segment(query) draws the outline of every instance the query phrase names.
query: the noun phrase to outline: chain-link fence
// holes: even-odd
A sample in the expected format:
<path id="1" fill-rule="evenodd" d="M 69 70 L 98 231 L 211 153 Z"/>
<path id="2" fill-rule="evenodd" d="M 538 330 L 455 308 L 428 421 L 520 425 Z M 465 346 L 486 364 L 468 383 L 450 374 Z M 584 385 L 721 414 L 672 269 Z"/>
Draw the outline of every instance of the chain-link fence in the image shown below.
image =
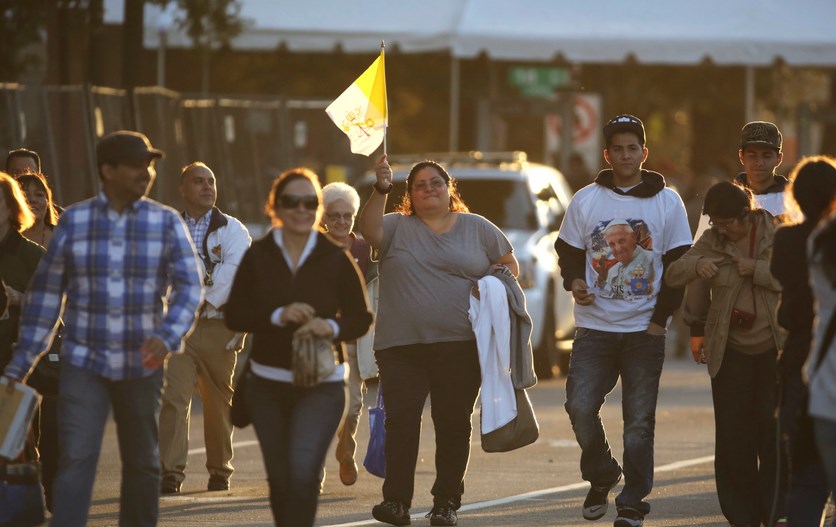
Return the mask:
<path id="1" fill-rule="evenodd" d="M 57 203 L 65 205 L 93 196 L 99 188 L 94 146 L 100 137 L 112 131 L 133 128 L 146 134 L 154 146 L 166 151 L 166 157 L 157 164 L 157 180 L 150 197 L 179 208 L 181 204 L 178 190 L 180 169 L 190 162 L 203 161 L 215 172 L 219 187 L 218 206 L 247 223 L 264 222 L 263 207 L 271 181 L 283 170 L 301 165 L 310 167 L 321 176 L 323 184 L 334 179 L 354 180 L 371 165 L 371 160 L 350 154 L 347 138 L 329 121 L 324 109 L 330 101 L 185 95 L 158 87 L 136 88 L 131 99 L 126 91 L 102 87 L 0 84 L 0 152 L 22 147 L 37 151 L 42 156 L 43 170 L 52 185 Z M 135 127 L 130 125 L 131 105 L 134 109 Z"/>

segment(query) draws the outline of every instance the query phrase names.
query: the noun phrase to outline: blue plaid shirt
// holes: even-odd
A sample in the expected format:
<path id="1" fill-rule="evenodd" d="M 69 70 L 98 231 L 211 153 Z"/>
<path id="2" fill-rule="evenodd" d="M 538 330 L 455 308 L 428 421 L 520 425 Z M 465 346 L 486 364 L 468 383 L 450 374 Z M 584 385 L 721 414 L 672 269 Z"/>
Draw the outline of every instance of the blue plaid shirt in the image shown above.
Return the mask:
<path id="1" fill-rule="evenodd" d="M 62 361 L 114 380 L 141 378 L 154 371 L 144 367 L 140 349 L 146 338 L 153 335 L 160 338 L 172 352 L 180 351 L 183 338 L 192 327 L 202 296 L 201 280 L 195 250 L 183 221 L 176 211 L 149 199 L 140 198 L 120 214 L 110 208 L 104 194 L 67 208 L 54 232 L 52 240 L 34 275 L 22 307 L 20 333 L 14 355 L 4 373 L 21 379 L 31 368 L 36 357 L 48 348 L 63 306 L 64 332 L 61 353 Z"/>
<path id="2" fill-rule="evenodd" d="M 212 213 L 212 209 L 211 209 L 199 219 L 194 219 L 187 213 L 184 214 L 186 223 L 193 242 L 200 258 L 204 258 L 203 249 L 204 243 L 208 230 Z"/>

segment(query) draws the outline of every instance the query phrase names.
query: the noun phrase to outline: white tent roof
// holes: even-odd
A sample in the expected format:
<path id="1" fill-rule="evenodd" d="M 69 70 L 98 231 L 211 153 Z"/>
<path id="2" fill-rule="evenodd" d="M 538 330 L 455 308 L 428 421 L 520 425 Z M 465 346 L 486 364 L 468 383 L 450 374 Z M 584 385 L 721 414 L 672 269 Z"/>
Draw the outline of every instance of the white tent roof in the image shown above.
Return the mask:
<path id="1" fill-rule="evenodd" d="M 513 0 L 353 0 L 242 0 L 241 15 L 246 24 L 244 32 L 231 43 L 237 49 L 274 49 L 283 44 L 291 51 L 332 51 L 339 45 L 345 52 L 375 52 L 381 39 L 405 52 L 449 50 L 457 57 L 474 57 L 483 52 L 497 60 L 548 61 L 560 55 L 573 62 L 613 63 L 633 55 L 640 63 L 693 64 L 708 58 L 719 64 L 766 65 L 781 57 L 790 64 L 836 66 L 836 0 L 650 0 L 631 2 L 620 0 Z M 152 6 L 146 6 L 146 46 L 154 48 L 158 46 L 160 28 L 167 28 L 168 46 L 189 47 L 191 42 L 172 23 L 173 17 Z M 106 0 L 106 22 L 121 22 L 123 0 Z"/>
<path id="2" fill-rule="evenodd" d="M 289 51 L 306 52 L 331 52 L 339 46 L 348 53 L 373 52 L 379 50 L 381 40 L 385 40 L 387 47 L 397 44 L 403 52 L 420 52 L 450 49 L 455 26 L 466 3 L 461 0 L 354 0 L 350 3 L 343 0 L 241 0 L 241 17 L 244 22 L 244 31 L 230 43 L 234 49 L 273 50 L 284 44 Z M 164 13 L 159 7 L 145 4 L 145 45 L 150 48 L 158 47 L 160 29 L 166 29 L 169 47 L 190 47 L 191 43 L 185 33 L 176 27 L 173 8 Z M 106 0 L 106 22 L 122 23 L 122 0 Z M 107 9 L 112 3 L 114 8 L 110 13 Z"/>
<path id="3" fill-rule="evenodd" d="M 718 64 L 769 65 L 779 56 L 791 64 L 836 65 L 836 0 L 824 0 L 662 0 L 625 2 L 621 0 L 597 0 L 585 2 L 570 2 L 563 0 L 471 0 L 455 35 L 453 52 L 459 57 L 472 57 L 485 50 L 494 59 L 523 60 L 551 60 L 559 53 L 572 62 L 621 62 L 632 54 L 641 63 L 684 64 L 698 63 L 708 57 Z"/>

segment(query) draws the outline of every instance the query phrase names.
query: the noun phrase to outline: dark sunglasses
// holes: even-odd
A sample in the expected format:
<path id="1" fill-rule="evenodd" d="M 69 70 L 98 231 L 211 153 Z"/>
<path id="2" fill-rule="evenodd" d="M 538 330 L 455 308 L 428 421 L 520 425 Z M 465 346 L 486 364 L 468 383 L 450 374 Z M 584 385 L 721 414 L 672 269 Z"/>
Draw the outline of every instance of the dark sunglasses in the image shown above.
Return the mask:
<path id="1" fill-rule="evenodd" d="M 278 204 L 281 208 L 290 209 L 296 208 L 301 204 L 306 210 L 316 210 L 319 205 L 319 200 L 317 196 L 311 195 L 302 196 L 291 194 L 282 194 L 279 198 Z"/>

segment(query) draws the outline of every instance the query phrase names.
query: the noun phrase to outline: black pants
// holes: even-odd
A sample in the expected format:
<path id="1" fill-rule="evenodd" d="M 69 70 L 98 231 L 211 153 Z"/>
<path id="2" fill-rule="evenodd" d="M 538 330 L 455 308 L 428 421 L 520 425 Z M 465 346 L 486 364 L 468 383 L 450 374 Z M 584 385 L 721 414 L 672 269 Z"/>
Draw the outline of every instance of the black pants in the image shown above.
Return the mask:
<path id="1" fill-rule="evenodd" d="M 779 467 L 775 411 L 777 402 L 776 378 L 776 350 L 753 355 L 748 355 L 726 349 L 719 373 L 712 380 L 716 433 L 715 460 L 715 473 L 718 496 L 722 512 L 731 524 L 767 525 L 773 505 L 777 473 Z M 785 486 L 781 477 L 776 506 L 776 519 L 784 515 Z"/>
<path id="2" fill-rule="evenodd" d="M 481 382 L 478 354 L 475 341 L 423 344 L 395 347 L 376 352 L 386 416 L 385 422 L 386 438 L 385 444 L 386 476 L 383 487 L 384 500 L 397 500 L 411 507 L 423 409 L 428 395 L 431 399 L 431 411 L 436 437 L 436 479 L 432 489 L 435 504 L 446 505 L 449 500 L 458 509 L 464 489 L 464 478 L 469 460 L 471 435 L 471 418 Z"/>

